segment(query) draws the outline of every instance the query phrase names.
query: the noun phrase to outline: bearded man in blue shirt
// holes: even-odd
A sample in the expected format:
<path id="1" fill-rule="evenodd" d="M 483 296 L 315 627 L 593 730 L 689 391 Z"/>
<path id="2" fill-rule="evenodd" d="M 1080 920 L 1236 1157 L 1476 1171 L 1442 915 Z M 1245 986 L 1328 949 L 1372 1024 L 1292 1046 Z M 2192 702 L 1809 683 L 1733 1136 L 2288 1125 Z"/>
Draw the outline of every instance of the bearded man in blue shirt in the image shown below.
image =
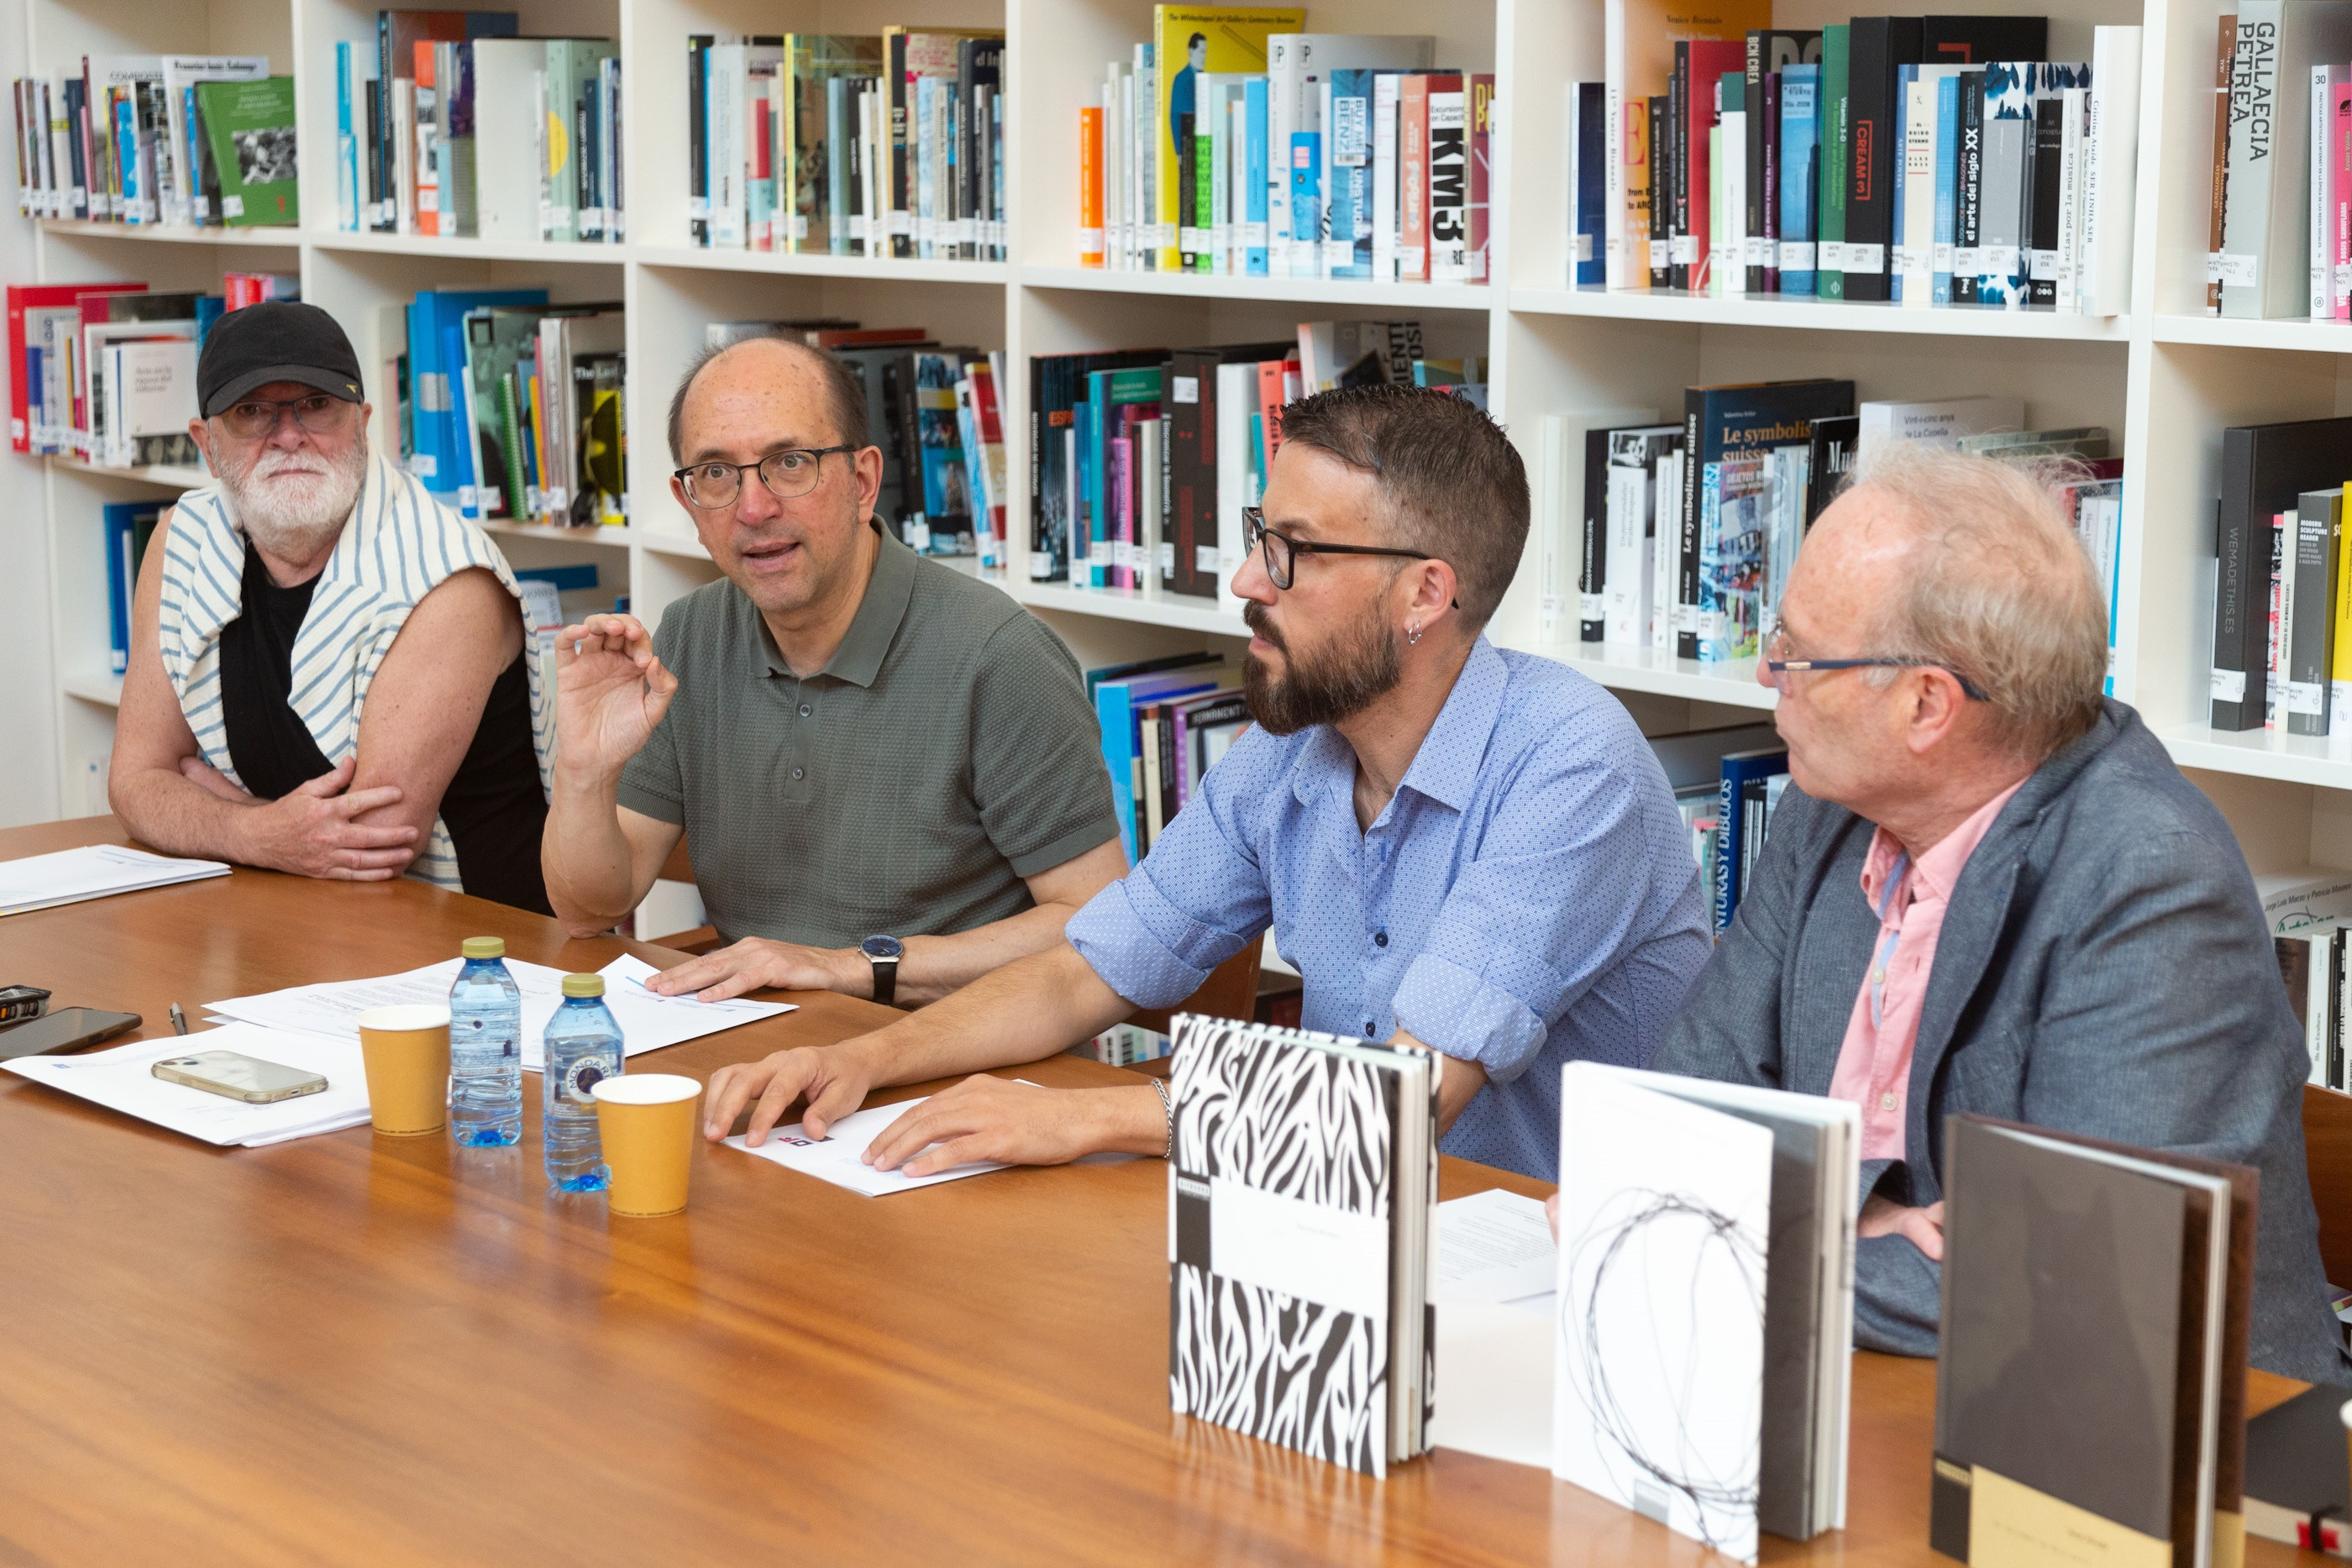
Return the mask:
<path id="1" fill-rule="evenodd" d="M 1499 429 L 1475 406 L 1433 391 L 1381 385 L 1321 392 L 1286 409 L 1264 507 L 1248 514 L 1250 555 L 1234 580 L 1251 632 L 1244 685 L 1254 720 L 1137 866 L 1070 918 L 1061 945 L 1008 965 L 880 1031 L 722 1069 L 710 1082 L 706 1134 L 722 1139 L 748 1104 L 755 1144 L 798 1102 L 812 1136 L 859 1106 L 871 1089 L 1038 1060 L 1095 1035 L 1139 1008 L 1173 1006 L 1271 926 L 1280 953 L 1304 977 L 1303 1025 L 1334 1034 L 1417 1042 L 1442 1053 L 1440 1114 L 1445 1152 L 1548 1178 L 1556 1174 L 1561 1063 L 1578 1058 L 1644 1066 L 1709 950 L 1696 868 L 1664 775 L 1624 707 L 1595 683 L 1557 663 L 1496 648 L 1481 634 L 1519 565 L 1530 518 L 1524 465 Z M 955 1085 L 898 1119 L 867 1151 L 868 1163 L 920 1176 L 975 1159 L 1051 1165 L 1101 1150 L 1164 1154 L 1171 1120 L 1155 1085 L 1056 1092 L 982 1075 Z"/>

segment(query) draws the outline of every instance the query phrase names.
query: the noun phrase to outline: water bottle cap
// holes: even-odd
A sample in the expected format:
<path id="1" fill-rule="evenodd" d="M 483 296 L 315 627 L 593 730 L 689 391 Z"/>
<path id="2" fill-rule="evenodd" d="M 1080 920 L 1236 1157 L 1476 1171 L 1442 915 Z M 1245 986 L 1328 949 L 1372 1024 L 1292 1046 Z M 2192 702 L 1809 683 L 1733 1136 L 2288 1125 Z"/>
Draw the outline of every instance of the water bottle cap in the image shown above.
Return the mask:
<path id="1" fill-rule="evenodd" d="M 605 994 L 605 985 L 602 975 L 592 973 L 576 973 L 564 976 L 562 983 L 562 994 L 567 998 L 600 998 Z"/>
<path id="2" fill-rule="evenodd" d="M 502 938 L 496 936 L 475 936 L 464 939 L 461 949 L 463 956 L 467 959 L 502 958 L 505 955 L 505 946 Z"/>

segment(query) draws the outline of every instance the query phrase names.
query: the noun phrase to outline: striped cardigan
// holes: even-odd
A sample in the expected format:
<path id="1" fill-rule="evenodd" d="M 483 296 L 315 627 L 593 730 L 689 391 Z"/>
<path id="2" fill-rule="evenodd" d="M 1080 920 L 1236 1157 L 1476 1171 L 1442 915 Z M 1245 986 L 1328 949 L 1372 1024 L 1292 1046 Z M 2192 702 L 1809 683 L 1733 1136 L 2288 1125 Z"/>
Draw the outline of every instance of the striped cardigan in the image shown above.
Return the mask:
<path id="1" fill-rule="evenodd" d="M 500 551 L 479 527 L 442 507 L 418 480 L 379 456 L 372 456 L 352 515 L 317 582 L 292 651 L 289 702 L 323 753 L 337 764 L 355 755 L 361 717 L 371 684 L 410 612 L 435 587 L 458 570 L 488 569 L 520 602 L 520 589 Z M 234 781 L 237 779 L 224 724 L 219 666 L 219 633 L 242 613 L 241 588 L 246 540 L 216 484 L 186 494 L 173 514 L 165 543 L 159 622 L 162 660 L 205 761 Z M 526 658 L 534 746 L 543 790 L 550 783 L 553 741 L 552 700 L 536 656 Z M 457 857 L 446 826 L 436 816 L 430 837 L 406 873 L 438 886 L 463 891 Z"/>

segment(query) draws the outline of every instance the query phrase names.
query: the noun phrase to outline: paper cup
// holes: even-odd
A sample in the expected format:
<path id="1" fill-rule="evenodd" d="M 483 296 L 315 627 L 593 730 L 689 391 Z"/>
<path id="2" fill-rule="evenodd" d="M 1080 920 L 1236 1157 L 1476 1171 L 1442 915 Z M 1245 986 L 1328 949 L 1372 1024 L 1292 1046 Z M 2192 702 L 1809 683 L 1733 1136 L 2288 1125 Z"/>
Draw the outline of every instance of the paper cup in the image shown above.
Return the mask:
<path id="1" fill-rule="evenodd" d="M 612 1214 L 632 1217 L 656 1217 L 680 1213 L 687 1206 L 693 1152 L 697 1138 L 696 1107 L 703 1086 L 689 1077 L 664 1074 L 625 1074 L 598 1081 L 590 1091 L 596 1102 L 604 1157 L 610 1171 L 609 1203 Z"/>
<path id="2" fill-rule="evenodd" d="M 446 1126 L 450 1077 L 449 1012 L 446 1006 L 417 1004 L 380 1008 L 362 1013 L 356 1020 L 361 1038 L 373 1126 L 378 1133 L 399 1137 L 439 1133 Z"/>

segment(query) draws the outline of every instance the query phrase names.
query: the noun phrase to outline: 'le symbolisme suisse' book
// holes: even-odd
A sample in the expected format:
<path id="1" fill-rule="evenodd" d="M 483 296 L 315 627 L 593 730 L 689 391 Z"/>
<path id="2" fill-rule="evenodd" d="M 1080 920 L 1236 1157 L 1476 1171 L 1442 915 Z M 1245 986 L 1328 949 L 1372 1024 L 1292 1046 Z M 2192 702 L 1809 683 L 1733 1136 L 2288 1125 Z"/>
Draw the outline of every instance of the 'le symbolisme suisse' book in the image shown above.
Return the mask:
<path id="1" fill-rule="evenodd" d="M 1427 1286 L 1433 1256 L 1437 1178 L 1437 1057 L 1428 1050 L 1183 1014 L 1176 1021 L 1171 1088 L 1174 1119 L 1170 1240 L 1171 1408 L 1375 1476 L 1429 1449 L 1435 1318 Z"/>

